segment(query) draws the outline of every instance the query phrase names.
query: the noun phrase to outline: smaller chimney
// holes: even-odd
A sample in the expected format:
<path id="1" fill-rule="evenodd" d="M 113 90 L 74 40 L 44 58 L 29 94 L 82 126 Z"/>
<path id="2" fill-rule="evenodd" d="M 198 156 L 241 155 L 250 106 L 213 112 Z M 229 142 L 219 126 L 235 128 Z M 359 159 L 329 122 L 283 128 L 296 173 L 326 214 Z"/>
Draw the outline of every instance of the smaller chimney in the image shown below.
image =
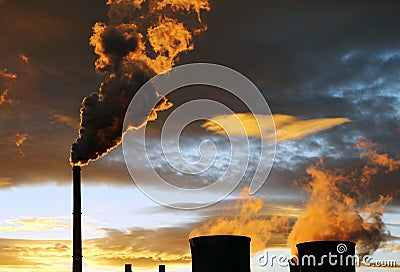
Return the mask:
<path id="1" fill-rule="evenodd" d="M 165 265 L 159 265 L 159 272 L 165 272 Z"/>
<path id="2" fill-rule="evenodd" d="M 125 264 L 125 272 L 132 272 L 132 265 L 130 264 Z"/>

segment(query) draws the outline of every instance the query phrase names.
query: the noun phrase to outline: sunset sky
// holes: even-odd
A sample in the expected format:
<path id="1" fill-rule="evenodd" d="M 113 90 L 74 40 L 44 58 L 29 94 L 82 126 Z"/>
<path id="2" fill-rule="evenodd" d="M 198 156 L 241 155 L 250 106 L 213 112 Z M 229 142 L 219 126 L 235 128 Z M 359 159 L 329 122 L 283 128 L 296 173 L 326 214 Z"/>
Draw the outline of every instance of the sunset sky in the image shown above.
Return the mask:
<path id="1" fill-rule="evenodd" d="M 69 160 L 71 147 L 78 137 L 82 100 L 108 84 L 107 77 L 118 69 L 111 64 L 95 62 L 102 54 L 114 62 L 101 40 L 106 38 L 100 34 L 89 42 L 95 22 L 104 22 L 112 26 L 136 18 L 124 7 L 152 3 L 193 3 L 186 9 L 171 10 L 182 24 L 176 24 L 175 32 L 160 28 L 167 38 L 157 34 L 157 28 L 147 21 L 152 30 L 143 47 L 147 50 L 151 43 L 153 51 L 142 56 L 131 52 L 125 68 L 139 59 L 147 66 L 141 70 L 135 63 L 134 70 L 139 76 L 158 73 L 171 66 L 196 62 L 216 63 L 235 69 L 250 79 L 259 89 L 268 103 L 275 121 L 277 141 L 275 160 L 267 182 L 253 197 L 246 196 L 246 189 L 253 173 L 260 141 L 265 141 L 254 128 L 254 119 L 233 96 L 211 87 L 193 86 L 173 93 L 166 98 L 175 105 L 159 113 L 159 119 L 148 123 L 150 157 L 159 174 L 172 180 L 175 185 L 193 189 L 209 184 L 226 168 L 230 150 L 223 130 L 210 121 L 195 122 L 182 132 L 182 152 L 191 162 L 199 159 L 198 146 L 203 139 L 211 139 L 219 149 L 215 167 L 197 177 L 177 173 L 161 155 L 158 143 L 159 132 L 169 113 L 185 102 L 200 98 L 222 100 L 234 108 L 245 128 L 246 135 L 235 130 L 235 137 L 249 137 L 251 146 L 250 164 L 243 181 L 233 193 L 219 203 L 206 208 L 189 211 L 167 208 L 149 199 L 136 187 L 125 165 L 121 145 L 99 159 L 82 168 L 83 253 L 84 271 L 123 271 L 125 263 L 132 263 L 134 271 L 156 271 L 158 264 L 166 264 L 168 271 L 191 271 L 188 238 L 192 235 L 221 234 L 249 235 L 252 239 L 252 271 L 288 271 L 287 267 L 259 267 L 256 255 L 263 251 L 290 256 L 290 243 L 316 238 L 360 239 L 360 245 L 370 245 L 375 260 L 395 260 L 400 263 L 400 1 L 377 1 L 265 1 L 209 0 L 184 1 L 178 0 L 133 0 L 109 1 L 115 5 L 111 12 L 106 0 L 64 1 L 40 0 L 0 0 L 0 136 L 0 272 L 23 271 L 71 271 L 72 259 L 72 174 Z M 178 51 L 176 58 L 154 60 L 171 37 L 183 37 L 186 29 L 192 34 L 186 49 L 171 47 L 167 56 L 173 56 L 172 49 Z M 212 118 L 227 128 L 232 127 L 232 115 Z M 362 267 L 357 271 L 382 271 L 382 269 Z M 376 235 L 371 235 L 382 219 L 386 227 L 379 227 Z M 160 11 L 156 9 L 145 20 L 152 20 Z M 260 121 L 267 116 L 255 115 Z M 384 270 L 398 271 L 398 267 Z"/>

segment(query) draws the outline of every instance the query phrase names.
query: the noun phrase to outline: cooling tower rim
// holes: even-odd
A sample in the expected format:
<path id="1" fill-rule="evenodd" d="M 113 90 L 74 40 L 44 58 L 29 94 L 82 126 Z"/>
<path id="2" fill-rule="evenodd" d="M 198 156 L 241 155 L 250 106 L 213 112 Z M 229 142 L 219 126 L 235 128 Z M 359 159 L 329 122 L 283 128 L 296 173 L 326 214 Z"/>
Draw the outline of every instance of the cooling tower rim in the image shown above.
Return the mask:
<path id="1" fill-rule="evenodd" d="M 354 246 L 356 246 L 356 243 L 351 241 L 345 240 L 318 240 L 314 241 L 309 241 L 296 244 L 297 249 L 300 246 L 315 245 L 324 245 L 331 244 L 335 245 L 343 243 L 344 244 L 348 244 Z"/>
<path id="2" fill-rule="evenodd" d="M 216 239 L 223 238 L 227 238 L 231 239 L 231 238 L 239 240 L 245 240 L 250 241 L 251 239 L 250 237 L 242 235 L 204 235 L 200 236 L 197 236 L 189 238 L 189 241 L 198 240 Z"/>

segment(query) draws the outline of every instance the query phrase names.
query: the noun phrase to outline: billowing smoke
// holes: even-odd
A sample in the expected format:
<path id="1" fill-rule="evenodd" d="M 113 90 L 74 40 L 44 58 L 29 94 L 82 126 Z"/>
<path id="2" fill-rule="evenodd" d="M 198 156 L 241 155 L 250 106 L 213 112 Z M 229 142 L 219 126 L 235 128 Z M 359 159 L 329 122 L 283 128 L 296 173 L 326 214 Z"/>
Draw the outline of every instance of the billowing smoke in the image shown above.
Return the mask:
<path id="1" fill-rule="evenodd" d="M 373 149 L 375 145 L 368 141 L 364 140 L 355 145 L 360 149 L 361 158 L 367 158 L 368 162 L 361 171 L 354 171 L 349 174 L 344 174 L 343 171 L 322 169 L 322 163 L 308 168 L 307 173 L 312 177 L 307 189 L 310 195 L 305 211 L 301 213 L 288 238 L 288 242 L 293 254 L 297 254 L 296 243 L 321 240 L 349 240 L 357 243 L 357 250 L 359 255 L 372 254 L 389 237 L 382 218 L 385 206 L 393 198 L 389 195 L 385 196 L 381 195 L 378 199 L 371 201 L 366 198 L 371 179 L 375 174 L 382 170 L 386 172 L 395 170 L 399 168 L 400 162 L 389 158 L 387 154 L 379 154 Z"/>
<path id="2" fill-rule="evenodd" d="M 105 73 L 106 78 L 102 83 L 98 91 L 85 98 L 80 111 L 80 124 L 79 137 L 72 146 L 70 161 L 72 165 L 84 165 L 105 155 L 112 149 L 118 146 L 121 142 L 124 116 L 131 100 L 140 87 L 148 80 L 157 74 L 171 68 L 178 59 L 178 55 L 184 51 L 193 50 L 193 36 L 205 30 L 200 18 L 201 12 L 210 10 L 208 0 L 197 0 L 193 1 L 181 0 L 165 0 L 161 1 L 147 0 L 109 0 L 108 23 L 97 22 L 93 28 L 93 34 L 89 41 L 98 57 L 95 64 L 97 71 Z M 148 122 L 157 118 L 157 111 L 169 109 L 173 105 L 164 96 L 153 109 L 151 113 L 144 112 L 131 124 L 133 128 L 140 128 Z M 149 103 L 153 104 L 160 99 L 159 95 L 155 92 L 148 94 L 147 101 L 143 101 L 144 104 Z"/>
<path id="3" fill-rule="evenodd" d="M 253 254 L 265 249 L 268 243 L 271 239 L 274 233 L 287 233 L 289 229 L 289 223 L 288 219 L 282 216 L 263 217 L 261 213 L 264 203 L 263 199 L 249 196 L 247 186 L 242 192 L 234 211 L 237 215 L 229 215 L 217 217 L 211 220 L 206 222 L 201 226 L 190 233 L 190 237 L 193 237 L 203 235 L 216 235 L 220 234 L 233 235 L 242 235 L 251 237 L 251 250 Z"/>
<path id="4" fill-rule="evenodd" d="M 348 174 L 341 169 L 323 169 L 323 162 L 308 168 L 307 172 L 311 179 L 304 188 L 311 195 L 307 202 L 304 212 L 300 213 L 295 224 L 291 225 L 289 217 L 280 215 L 270 216 L 263 215 L 264 200 L 248 196 L 245 189 L 237 203 L 237 207 L 229 214 L 216 217 L 206 222 L 201 226 L 191 232 L 189 236 L 225 234 L 244 235 L 252 238 L 252 252 L 255 253 L 266 248 L 273 235 L 288 237 L 288 242 L 293 254 L 297 254 L 296 244 L 303 242 L 322 240 L 349 240 L 357 243 L 357 252 L 361 256 L 375 252 L 389 237 L 382 217 L 386 206 L 393 198 L 389 195 L 381 195 L 374 200 L 368 199 L 372 177 L 378 173 L 386 173 L 400 169 L 400 161 L 392 159 L 386 154 L 380 154 L 374 149 L 377 145 L 364 139 L 355 145 L 360 150 L 360 157 L 366 160 L 366 164 L 359 171 L 355 170 Z"/>

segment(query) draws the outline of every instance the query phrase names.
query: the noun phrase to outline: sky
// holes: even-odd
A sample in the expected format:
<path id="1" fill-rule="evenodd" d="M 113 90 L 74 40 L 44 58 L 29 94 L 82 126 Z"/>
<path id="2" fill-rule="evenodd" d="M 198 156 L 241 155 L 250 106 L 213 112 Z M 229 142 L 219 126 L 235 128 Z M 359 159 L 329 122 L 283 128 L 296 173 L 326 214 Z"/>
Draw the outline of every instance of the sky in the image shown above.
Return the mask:
<path id="1" fill-rule="evenodd" d="M 174 66 L 196 62 L 215 63 L 238 70 L 256 85 L 268 103 L 276 128 L 276 152 L 273 166 L 265 185 L 253 196 L 248 196 L 246 187 L 257 165 L 260 143 L 266 141 L 254 127 L 254 119 L 240 101 L 223 91 L 208 86 L 191 86 L 172 93 L 166 97 L 173 104 L 158 112 L 158 119 L 147 123 L 149 157 L 158 173 L 176 186 L 198 188 L 212 183 L 229 165 L 229 140 L 215 121 L 227 129 L 234 129 L 234 115 L 214 116 L 211 120 L 195 122 L 183 130 L 181 142 L 182 155 L 190 161 L 199 160 L 199 143 L 206 139 L 212 141 L 218 149 L 214 166 L 197 176 L 183 174 L 170 166 L 160 150 L 159 135 L 168 114 L 191 100 L 205 98 L 223 102 L 232 107 L 245 128 L 244 132 L 232 130 L 237 138 L 246 137 L 250 143 L 250 161 L 242 183 L 225 199 L 206 208 L 188 211 L 165 207 L 151 200 L 138 189 L 126 168 L 121 145 L 82 168 L 82 191 L 84 271 L 122 271 L 124 263 L 132 263 L 135 271 L 155 270 L 159 264 L 166 264 L 168 271 L 191 271 L 188 237 L 197 235 L 220 234 L 250 235 L 252 239 L 252 271 L 287 271 L 286 267 L 261 267 L 256 263 L 260 252 L 289 255 L 295 243 L 307 240 L 328 239 L 356 239 L 359 250 L 367 250 L 377 260 L 395 260 L 399 263 L 400 211 L 399 180 L 400 168 L 400 30 L 400 3 L 396 1 L 276 1 L 198 0 L 186 6 L 187 1 L 164 0 L 157 3 L 180 3 L 180 8 L 162 7 L 147 15 L 145 8 L 138 8 L 143 1 L 99 1 L 1 0 L 0 5 L 0 126 L 0 271 L 71 271 L 72 187 L 70 157 L 71 146 L 79 136 L 80 110 L 84 98 L 100 92 L 110 95 L 120 74 L 131 73 L 139 79 L 133 83 L 139 85 L 152 76 Z M 128 51 L 122 54 L 112 49 L 114 33 L 126 33 Z M 102 120 L 119 107 L 112 103 L 96 109 L 94 121 Z M 173 18 L 184 24 L 166 24 L 166 29 L 156 27 L 160 15 Z M 96 22 L 102 22 L 115 31 L 104 32 Z M 361 267 L 357 271 L 381 271 L 382 268 Z M 127 21 L 138 23 L 133 33 L 127 25 Z M 180 41 L 179 45 L 168 46 L 172 36 Z M 143 40 L 136 35 L 141 31 L 145 34 Z M 144 180 L 151 187 L 154 180 Z M 257 121 L 267 117 L 256 115 Z M 395 271 L 398 267 L 383 270 Z"/>

